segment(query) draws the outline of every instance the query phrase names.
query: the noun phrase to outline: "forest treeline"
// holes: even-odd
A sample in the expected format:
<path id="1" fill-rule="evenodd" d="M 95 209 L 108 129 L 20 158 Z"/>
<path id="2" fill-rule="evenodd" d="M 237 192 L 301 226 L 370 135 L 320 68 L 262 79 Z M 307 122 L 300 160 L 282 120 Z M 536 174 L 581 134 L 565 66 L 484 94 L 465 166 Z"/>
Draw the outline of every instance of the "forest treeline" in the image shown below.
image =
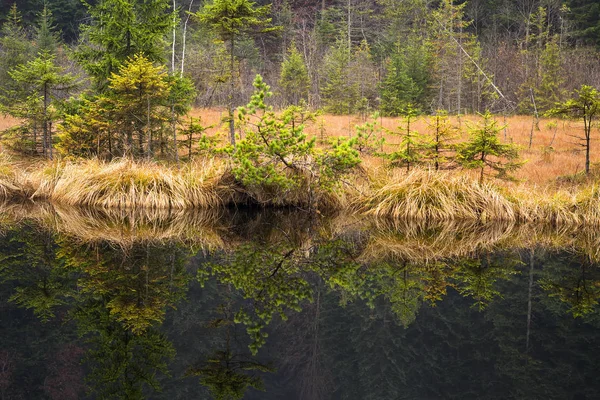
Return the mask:
<path id="1" fill-rule="evenodd" d="M 285 1 L 252 3 L 246 0 L 179 0 L 125 1 L 33 0 L 16 2 L 3 0 L 0 12 L 0 106 L 3 112 L 28 122 L 2 135 L 13 149 L 32 150 L 52 158 L 54 144 L 68 153 L 97 154 L 106 148 L 109 154 L 151 156 L 177 146 L 179 123 L 191 106 L 228 106 L 230 142 L 235 145 L 234 109 L 251 99 L 254 78 L 259 73 L 271 87 L 270 105 L 278 109 L 297 104 L 335 114 L 360 114 L 365 117 L 375 111 L 388 116 L 406 115 L 408 109 L 431 115 L 440 110 L 453 114 L 493 112 L 541 115 L 582 86 L 600 87 L 600 6 L 593 0 L 452 1 L 409 0 Z M 190 122 L 187 133 L 192 137 L 201 127 Z"/>
<path id="2" fill-rule="evenodd" d="M 416 104 L 424 113 L 444 109 L 452 113 L 511 110 L 522 113 L 534 112 L 534 102 L 542 110 L 582 84 L 599 86 L 600 6 L 595 0 L 475 0 L 471 1 L 425 0 L 369 0 L 297 1 L 275 1 L 264 15 L 276 29 L 266 32 L 256 29 L 239 33 L 234 51 L 235 65 L 234 76 L 236 105 L 245 104 L 251 93 L 254 76 L 260 73 L 274 89 L 276 101 L 282 106 L 303 97 L 314 107 L 341 114 L 377 109 L 391 115 L 398 114 L 406 103 Z M 129 46 L 119 58 L 125 58 L 140 51 L 175 70 L 181 70 L 195 83 L 197 106 L 215 106 L 227 104 L 230 75 L 227 40 L 207 23 L 188 14 L 201 12 L 204 0 L 170 0 L 111 2 L 68 0 L 24 0 L 16 4 L 21 17 L 22 34 L 35 48 L 45 3 L 51 13 L 52 29 L 64 50 L 57 62 L 75 69 L 67 54 L 91 43 L 98 48 Z M 2 87 L 7 85 L 6 72 L 17 64 L 35 56 L 35 51 L 19 51 L 20 57 L 13 57 L 10 41 L 16 40 L 10 12 L 13 0 L 2 0 L 0 11 L 2 26 Z M 103 23 L 113 36 L 112 43 L 100 44 L 90 28 Z M 106 21 L 100 22 L 97 11 L 104 8 Z M 260 0 L 255 6 L 270 5 Z M 79 68 L 89 71 L 79 60 Z"/>

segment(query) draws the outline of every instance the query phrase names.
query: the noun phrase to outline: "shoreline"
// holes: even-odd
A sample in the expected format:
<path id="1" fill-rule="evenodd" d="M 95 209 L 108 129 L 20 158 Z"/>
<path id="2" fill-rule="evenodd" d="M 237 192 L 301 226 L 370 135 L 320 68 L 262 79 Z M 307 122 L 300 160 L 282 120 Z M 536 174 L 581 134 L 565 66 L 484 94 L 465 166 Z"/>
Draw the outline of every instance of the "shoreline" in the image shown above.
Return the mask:
<path id="1" fill-rule="evenodd" d="M 371 217 L 377 220 L 431 222 L 467 221 L 538 222 L 554 225 L 587 226 L 600 226 L 600 189 L 594 181 L 569 187 L 538 190 L 511 184 L 502 185 L 499 181 L 479 183 L 466 172 L 437 172 L 429 170 L 416 169 L 408 173 L 382 173 L 378 171 L 364 170 L 353 177 L 356 183 L 345 182 L 339 191 L 329 191 L 305 186 L 279 193 L 264 187 L 245 187 L 234 179 L 226 163 L 218 159 L 204 159 L 198 162 L 184 163 L 177 167 L 152 162 L 122 159 L 111 162 L 91 160 L 76 162 L 61 161 L 33 164 L 26 168 L 6 160 L 0 166 L 0 201 L 45 201 L 62 206 L 81 206 L 101 209 L 144 210 L 175 210 L 212 209 L 228 207 L 295 208 L 323 213 L 343 212 Z"/>

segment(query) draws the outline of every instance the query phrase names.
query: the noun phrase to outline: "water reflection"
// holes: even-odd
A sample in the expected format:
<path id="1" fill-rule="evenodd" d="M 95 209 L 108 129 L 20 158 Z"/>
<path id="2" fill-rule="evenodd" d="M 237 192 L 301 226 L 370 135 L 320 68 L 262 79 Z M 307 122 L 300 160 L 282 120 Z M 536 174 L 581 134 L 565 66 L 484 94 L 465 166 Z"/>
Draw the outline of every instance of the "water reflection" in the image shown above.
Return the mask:
<path id="1" fill-rule="evenodd" d="M 600 294 L 599 233 L 592 230 L 534 226 L 457 224 L 448 225 L 378 224 L 346 216 L 327 218 L 283 210 L 269 212 L 226 210 L 218 212 L 144 213 L 70 209 L 28 205 L 8 207 L 0 224 L 0 335 L 0 398 L 236 399 L 240 398 L 359 399 L 470 398 L 598 398 L 600 390 L 595 374 L 600 365 L 594 356 L 600 350 L 598 301 Z"/>

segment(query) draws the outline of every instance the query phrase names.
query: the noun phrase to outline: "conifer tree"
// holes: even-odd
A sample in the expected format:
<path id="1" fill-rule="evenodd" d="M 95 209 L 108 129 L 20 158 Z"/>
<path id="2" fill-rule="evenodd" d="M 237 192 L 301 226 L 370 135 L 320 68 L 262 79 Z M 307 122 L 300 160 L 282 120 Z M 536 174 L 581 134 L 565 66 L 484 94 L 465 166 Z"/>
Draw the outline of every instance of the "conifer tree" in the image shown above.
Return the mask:
<path id="1" fill-rule="evenodd" d="M 322 76 L 323 81 L 321 85 L 321 97 L 325 110 L 330 113 L 337 114 L 349 114 L 353 113 L 357 102 L 359 98 L 358 88 L 349 75 L 349 67 L 351 60 L 351 53 L 347 43 L 343 40 L 338 40 L 335 46 L 331 48 L 324 61 Z"/>
<path id="2" fill-rule="evenodd" d="M 22 18 L 20 13 L 14 2 L 10 9 L 8 16 L 7 21 L 3 23 L 0 32 L 0 104 L 10 105 L 15 100 L 10 97 L 11 92 L 13 94 L 17 93 L 17 87 L 9 74 L 15 67 L 28 61 L 33 52 L 32 46 L 28 40 L 26 33 L 22 25 Z"/>
<path id="3" fill-rule="evenodd" d="M 575 91 L 574 97 L 561 104 L 557 104 L 554 108 L 548 111 L 546 115 L 564 115 L 571 118 L 578 119 L 583 119 L 584 127 L 583 137 L 577 137 L 584 143 L 580 146 L 584 147 L 586 156 L 585 167 L 585 173 L 589 175 L 590 169 L 590 161 L 591 133 L 594 121 L 600 114 L 600 92 L 593 87 L 586 85 L 582 85 L 580 89 Z"/>
<path id="4" fill-rule="evenodd" d="M 423 155 L 422 152 L 423 148 L 420 136 L 418 132 L 412 129 L 412 125 L 417 116 L 417 111 L 410 103 L 403 112 L 405 125 L 398 127 L 398 133 L 402 139 L 398 150 L 390 154 L 390 159 L 393 166 L 405 166 L 408 173 L 411 167 L 412 166 L 421 161 Z"/>
<path id="5" fill-rule="evenodd" d="M 229 51 L 229 76 L 230 82 L 229 105 L 229 125 L 230 141 L 235 147 L 234 108 L 233 97 L 235 86 L 234 77 L 236 44 L 241 40 L 253 34 L 266 33 L 276 31 L 281 28 L 270 26 L 272 19 L 268 17 L 271 9 L 271 5 L 261 6 L 257 6 L 254 2 L 247 0 L 213 0 L 213 2 L 206 4 L 202 10 L 195 14 L 198 19 L 203 23 L 209 26 L 222 41 L 228 43 Z"/>
<path id="6" fill-rule="evenodd" d="M 302 56 L 297 50 L 295 42 L 292 42 L 288 50 L 288 52 L 282 64 L 279 84 L 280 85 L 287 104 L 298 105 L 301 99 L 308 100 L 308 92 L 311 84 L 307 68 Z"/>
<path id="7" fill-rule="evenodd" d="M 425 144 L 426 152 L 425 156 L 433 165 L 436 171 L 448 164 L 452 159 L 448 154 L 452 149 L 451 140 L 456 137 L 456 130 L 450 123 L 447 112 L 439 109 L 435 116 L 432 116 L 429 123 L 430 133 L 431 133 L 429 141 Z"/>
<path id="8" fill-rule="evenodd" d="M 38 54 L 45 52 L 52 54 L 55 54 L 60 40 L 60 35 L 57 33 L 53 24 L 53 19 L 51 11 L 44 2 L 44 6 L 38 17 L 39 21 L 35 31 L 36 35 L 36 50 Z"/>
<path id="9" fill-rule="evenodd" d="M 519 156 L 517 147 L 513 144 L 505 144 L 501 143 L 497 134 L 505 128 L 498 126 L 491 113 L 488 111 L 482 115 L 483 120 L 480 125 L 471 128 L 469 132 L 470 138 L 467 142 L 459 144 L 457 151 L 457 160 L 465 169 L 479 169 L 479 183 L 483 183 L 485 173 L 486 169 L 491 169 L 497 173 L 496 177 L 501 178 L 510 178 L 509 173 L 519 168 L 523 163 L 518 161 Z"/>
<path id="10" fill-rule="evenodd" d="M 430 96 L 429 89 L 431 82 L 431 77 L 429 73 L 431 66 L 431 57 L 426 43 L 421 43 L 416 39 L 403 47 L 398 43 L 388 61 L 387 72 L 381 86 L 381 109 L 384 115 L 393 116 L 401 115 L 408 106 L 424 108 L 428 105 Z"/>
<path id="11" fill-rule="evenodd" d="M 9 72 L 10 77 L 20 86 L 19 92 L 22 93 L 18 97 L 24 100 L 14 103 L 9 109 L 9 113 L 15 117 L 26 118 L 27 129 L 24 133 L 33 130 L 33 150 L 36 151 L 36 138 L 37 124 L 41 125 L 43 155 L 52 160 L 53 154 L 52 123 L 57 117 L 54 111 L 50 107 L 53 101 L 57 100 L 56 95 L 59 91 L 64 91 L 72 88 L 75 79 L 72 75 L 65 73 L 64 69 L 56 64 L 54 55 L 44 51 L 35 59 L 24 64 L 18 66 Z"/>
<path id="12" fill-rule="evenodd" d="M 108 89 L 108 81 L 112 73 L 117 72 L 120 66 L 136 54 L 140 54 L 152 62 L 163 62 L 166 45 L 165 38 L 171 27 L 172 21 L 171 16 L 168 12 L 169 4 L 168 0 L 105 0 L 98 2 L 83 0 L 90 16 L 90 22 L 81 26 L 82 35 L 84 39 L 83 44 L 75 51 L 75 56 L 85 71 L 93 78 L 95 89 L 102 92 Z"/>

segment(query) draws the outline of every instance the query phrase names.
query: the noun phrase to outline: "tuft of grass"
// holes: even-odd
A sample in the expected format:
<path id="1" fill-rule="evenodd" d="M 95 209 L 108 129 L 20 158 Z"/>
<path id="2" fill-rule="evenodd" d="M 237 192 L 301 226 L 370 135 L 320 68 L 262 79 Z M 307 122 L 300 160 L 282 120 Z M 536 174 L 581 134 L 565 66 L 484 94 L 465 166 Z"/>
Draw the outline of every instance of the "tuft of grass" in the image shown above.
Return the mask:
<path id="1" fill-rule="evenodd" d="M 38 181 L 38 188 L 33 197 L 49 199 L 58 204 L 110 208 L 129 209 L 138 208 L 161 209 L 208 208 L 227 204 L 229 194 L 226 186 L 221 181 L 223 167 L 214 161 L 198 162 L 188 165 L 180 171 L 151 162 L 136 161 L 121 159 L 109 163 L 93 160 L 75 163 L 57 164 L 43 172 Z"/>
<path id="2" fill-rule="evenodd" d="M 490 184 L 480 184 L 467 176 L 426 170 L 415 170 L 408 174 L 400 177 L 399 181 L 386 184 L 359 201 L 358 208 L 367 214 L 380 218 L 388 218 L 406 220 L 428 221 L 483 220 L 516 221 L 517 217 L 513 205 L 497 190 Z"/>

